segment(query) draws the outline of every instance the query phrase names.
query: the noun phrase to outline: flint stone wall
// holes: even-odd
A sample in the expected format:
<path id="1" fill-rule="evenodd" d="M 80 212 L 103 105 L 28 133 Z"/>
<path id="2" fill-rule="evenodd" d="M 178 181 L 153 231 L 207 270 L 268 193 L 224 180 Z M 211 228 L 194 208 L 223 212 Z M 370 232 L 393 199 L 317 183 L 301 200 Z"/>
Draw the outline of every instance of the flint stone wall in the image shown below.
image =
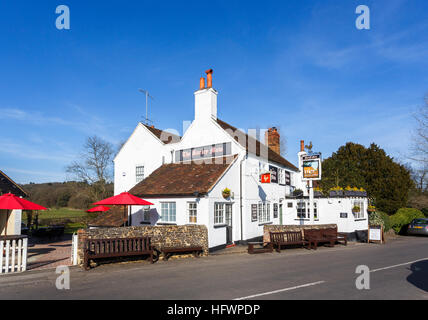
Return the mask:
<path id="1" fill-rule="evenodd" d="M 174 225 L 170 226 L 141 226 L 121 227 L 109 228 L 87 229 L 82 229 L 78 231 L 78 263 L 82 265 L 83 261 L 85 241 L 88 239 L 108 239 L 134 237 L 150 236 L 152 246 L 158 250 L 160 250 L 165 247 L 172 247 L 172 248 L 201 246 L 203 249 L 203 255 L 208 255 L 208 231 L 205 225 L 181 225 L 179 226 Z"/>
<path id="2" fill-rule="evenodd" d="M 307 229 L 318 229 L 337 228 L 337 224 L 320 224 L 318 225 L 264 225 L 263 240 L 264 243 L 270 242 L 270 232 L 275 232 L 296 231 L 300 231 L 302 232 L 302 236 L 304 236 L 304 230 Z"/>

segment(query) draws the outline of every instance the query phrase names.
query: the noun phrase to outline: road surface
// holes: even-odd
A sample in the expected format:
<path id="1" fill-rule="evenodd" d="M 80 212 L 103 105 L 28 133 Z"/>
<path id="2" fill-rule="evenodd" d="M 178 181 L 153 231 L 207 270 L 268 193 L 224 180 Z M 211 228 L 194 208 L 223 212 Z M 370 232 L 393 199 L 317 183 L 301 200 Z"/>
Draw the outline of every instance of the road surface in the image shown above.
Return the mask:
<path id="1" fill-rule="evenodd" d="M 103 265 L 86 272 L 76 267 L 70 270 L 70 290 L 58 290 L 55 285 L 57 275 L 54 270 L 34 271 L 18 274 L 0 276 L 0 299 L 188 299 L 192 300 L 199 299 L 334 299 L 428 299 L 428 237 L 400 237 L 383 245 L 373 244 L 351 244 L 346 247 L 339 245 L 333 248 L 322 247 L 317 250 L 295 249 L 286 249 L 279 254 L 275 252 L 255 255 L 243 254 L 235 254 L 183 259 L 171 259 L 167 262 L 160 261 L 152 265 L 144 261 Z M 366 265 L 370 270 L 369 279 L 370 290 L 357 290 L 355 283 L 358 276 L 355 269 L 360 265 Z"/>

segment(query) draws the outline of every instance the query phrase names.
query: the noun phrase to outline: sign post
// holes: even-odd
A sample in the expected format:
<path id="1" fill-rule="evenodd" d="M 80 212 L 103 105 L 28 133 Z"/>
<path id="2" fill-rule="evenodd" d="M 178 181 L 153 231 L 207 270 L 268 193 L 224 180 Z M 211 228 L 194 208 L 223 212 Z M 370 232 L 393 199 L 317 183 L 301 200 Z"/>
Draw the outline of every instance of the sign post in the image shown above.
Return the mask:
<path id="1" fill-rule="evenodd" d="M 308 154 L 303 154 L 302 157 L 303 176 L 302 179 L 304 181 L 309 181 L 309 211 L 311 215 L 310 221 L 314 222 L 314 200 L 313 181 L 321 180 L 321 153 L 310 153 Z"/>

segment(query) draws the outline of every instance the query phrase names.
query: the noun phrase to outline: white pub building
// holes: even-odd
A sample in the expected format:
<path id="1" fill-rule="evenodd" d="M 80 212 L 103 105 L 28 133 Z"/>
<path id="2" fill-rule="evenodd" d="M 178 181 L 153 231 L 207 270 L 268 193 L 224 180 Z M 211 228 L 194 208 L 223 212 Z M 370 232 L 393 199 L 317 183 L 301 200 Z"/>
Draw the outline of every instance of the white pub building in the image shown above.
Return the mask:
<path id="1" fill-rule="evenodd" d="M 150 208 L 132 207 L 128 224 L 135 225 L 204 224 L 208 227 L 209 248 L 214 249 L 221 248 L 229 244 L 262 238 L 264 224 L 302 225 L 336 223 L 339 231 L 349 233 L 352 239 L 355 230 L 368 230 L 367 197 L 314 197 L 313 212 L 310 212 L 308 182 L 303 182 L 301 156 L 306 154 L 302 147 L 298 155 L 299 163 L 298 168 L 280 155 L 280 135 L 276 128 L 269 128 L 265 134 L 265 143 L 261 143 L 256 137 L 256 130 L 250 130 L 246 133 L 217 118 L 217 102 L 218 92 L 212 88 L 212 70 L 207 70 L 207 86 L 204 78 L 200 78 L 200 89 L 194 93 L 195 99 L 195 119 L 181 137 L 144 124 L 139 123 L 114 160 L 114 194 L 128 191 L 153 203 Z M 295 189 L 303 190 L 303 194 L 299 196 L 292 196 Z M 355 205 L 360 206 L 360 212 L 351 212 Z"/>

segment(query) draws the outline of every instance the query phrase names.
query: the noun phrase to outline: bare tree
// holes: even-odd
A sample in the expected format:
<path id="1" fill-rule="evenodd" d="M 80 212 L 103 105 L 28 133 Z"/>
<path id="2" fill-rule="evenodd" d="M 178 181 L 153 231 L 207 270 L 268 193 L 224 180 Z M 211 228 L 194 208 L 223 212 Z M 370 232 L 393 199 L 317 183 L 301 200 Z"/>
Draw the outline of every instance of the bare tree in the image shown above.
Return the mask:
<path id="1" fill-rule="evenodd" d="M 414 142 L 412 146 L 412 155 L 411 159 L 416 161 L 422 164 L 428 164 L 428 93 L 425 97 L 425 103 L 414 116 L 417 123 L 417 127 L 415 131 L 414 138 Z"/>
<path id="2" fill-rule="evenodd" d="M 111 181 L 112 173 L 111 175 L 112 160 L 114 152 L 112 144 L 96 136 L 92 136 L 87 138 L 80 156 L 81 160 L 72 162 L 69 166 L 66 167 L 66 172 L 74 176 L 77 180 L 88 183 L 91 187 L 92 197 L 96 200 L 105 195 L 106 191 L 106 185 Z"/>

